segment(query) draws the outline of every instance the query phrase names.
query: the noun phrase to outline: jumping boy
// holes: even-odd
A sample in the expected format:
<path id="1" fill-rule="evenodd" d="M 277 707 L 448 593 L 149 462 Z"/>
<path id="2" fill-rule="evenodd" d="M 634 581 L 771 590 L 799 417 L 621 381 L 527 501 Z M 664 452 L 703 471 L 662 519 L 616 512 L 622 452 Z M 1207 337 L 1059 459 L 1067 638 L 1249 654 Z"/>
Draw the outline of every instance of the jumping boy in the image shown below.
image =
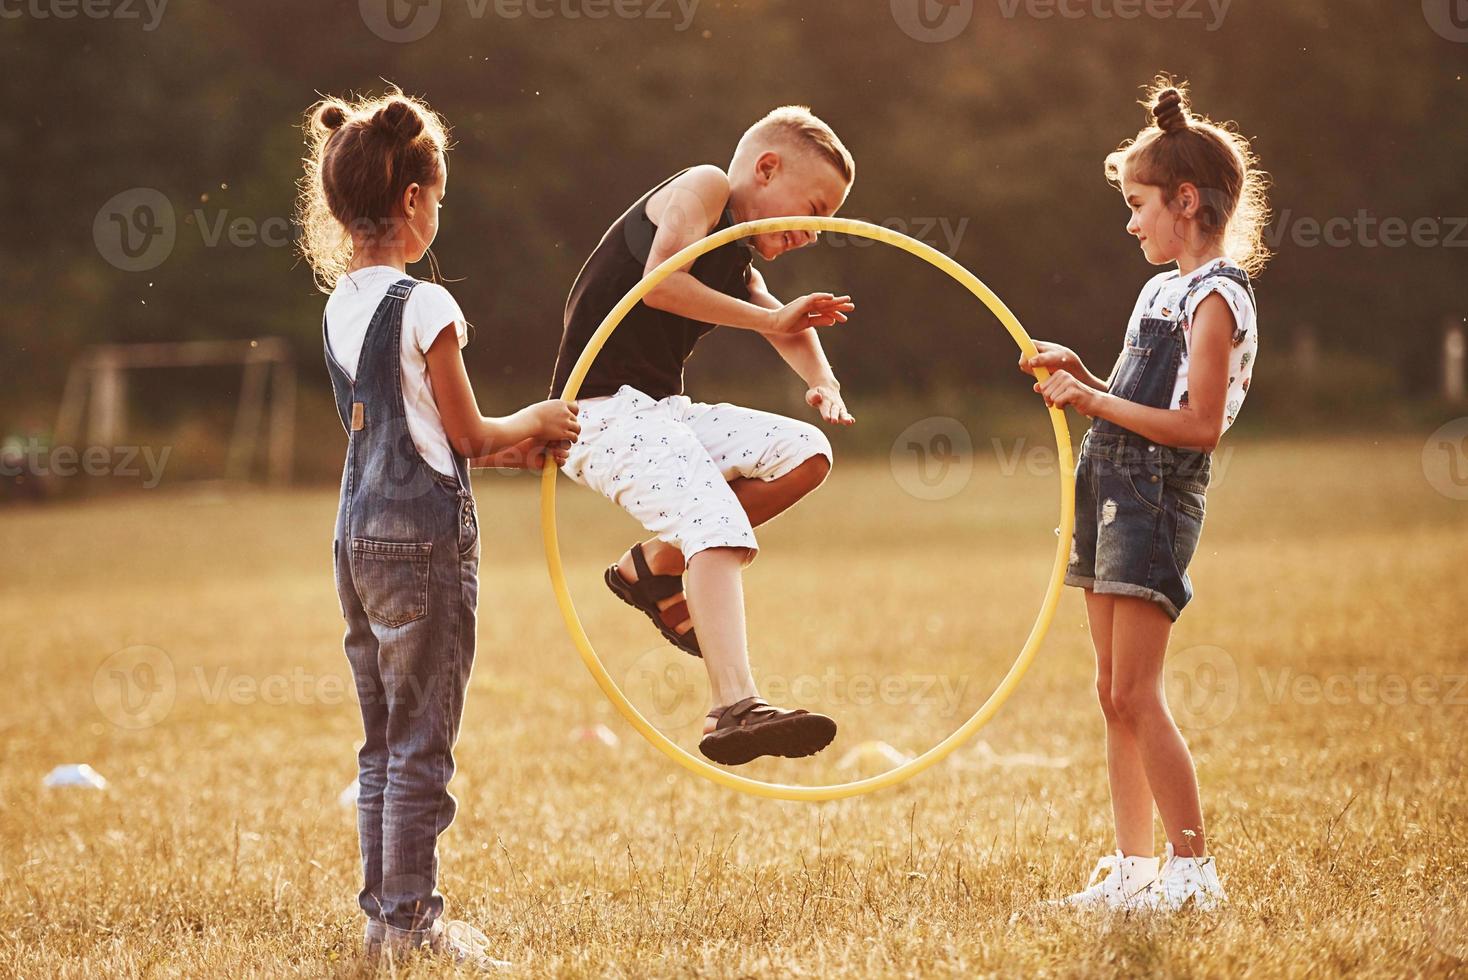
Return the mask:
<path id="1" fill-rule="evenodd" d="M 824 749 L 835 738 L 836 722 L 823 715 L 771 706 L 758 696 L 748 659 L 741 573 L 758 551 L 754 530 L 821 485 L 831 468 L 832 449 L 825 435 L 814 425 L 735 405 L 696 403 L 683 394 L 683 367 L 699 339 L 720 324 L 761 334 L 807 385 L 806 400 L 831 425 L 853 424 L 815 328 L 844 322 L 854 307 L 849 297 L 816 292 L 784 305 L 770 293 L 752 257 L 768 260 L 815 242 L 817 232 L 762 234 L 715 249 L 666 279 L 627 315 L 596 358 L 578 393 L 581 436 L 562 467 L 568 477 L 612 499 L 654 535 L 626 551 L 604 574 L 609 589 L 648 616 L 668 642 L 706 662 L 714 707 L 707 716 L 700 750 L 717 763 L 736 766 L 762 756 L 805 757 Z M 685 169 L 644 194 L 610 227 L 581 270 L 568 299 L 551 395 L 560 397 L 575 363 L 604 317 L 648 272 L 693 242 L 735 224 L 771 216 L 832 216 L 844 202 L 854 179 L 855 161 L 835 133 L 804 106 L 775 109 L 745 132 L 726 172 L 711 164 Z"/>

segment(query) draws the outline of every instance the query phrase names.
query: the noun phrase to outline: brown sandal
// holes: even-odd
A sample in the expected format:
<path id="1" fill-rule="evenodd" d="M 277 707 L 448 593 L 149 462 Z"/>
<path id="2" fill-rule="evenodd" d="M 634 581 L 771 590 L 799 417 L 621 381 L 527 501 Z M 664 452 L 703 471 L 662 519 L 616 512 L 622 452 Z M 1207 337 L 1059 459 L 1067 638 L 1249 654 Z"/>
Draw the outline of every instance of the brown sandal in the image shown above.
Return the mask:
<path id="1" fill-rule="evenodd" d="M 763 756 L 798 758 L 810 756 L 827 747 L 835 737 L 837 726 L 833 719 L 801 709 L 790 710 L 773 707 L 760 697 L 750 697 L 730 705 L 710 711 L 708 717 L 715 721 L 715 727 L 702 738 L 699 749 L 707 758 L 722 765 L 741 765 Z"/>
<path id="2" fill-rule="evenodd" d="M 634 582 L 628 582 L 622 577 L 616 562 L 609 566 L 604 574 L 604 580 L 608 588 L 624 602 L 645 614 L 667 641 L 680 650 L 696 657 L 702 656 L 695 631 L 691 628 L 680 634 L 676 627 L 691 619 L 685 598 L 664 609 L 658 608 L 661 601 L 684 592 L 681 575 L 654 575 L 647 564 L 641 543 L 637 543 L 629 550 L 638 579 Z"/>

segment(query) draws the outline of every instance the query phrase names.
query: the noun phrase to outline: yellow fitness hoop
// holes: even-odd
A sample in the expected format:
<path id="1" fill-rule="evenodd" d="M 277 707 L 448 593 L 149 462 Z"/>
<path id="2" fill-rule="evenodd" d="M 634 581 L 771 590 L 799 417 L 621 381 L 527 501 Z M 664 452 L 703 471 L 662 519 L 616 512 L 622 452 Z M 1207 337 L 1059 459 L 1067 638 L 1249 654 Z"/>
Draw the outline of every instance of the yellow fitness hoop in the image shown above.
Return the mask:
<path id="1" fill-rule="evenodd" d="M 694 756 L 667 737 L 642 716 L 607 673 L 581 623 L 567 586 L 559 545 L 555 505 L 556 467 L 547 465 L 542 474 L 541 521 L 549 574 L 569 634 L 588 670 L 609 700 L 636 730 L 673 761 L 696 774 L 735 790 L 767 798 L 813 802 L 857 796 L 898 784 L 942 761 L 990 720 L 1012 693 L 1034 658 L 1053 620 L 1067 566 L 1074 524 L 1074 465 L 1068 428 L 1062 410 L 1049 408 L 1058 449 L 1061 512 L 1056 557 L 1045 597 L 1030 634 L 1008 673 L 974 715 L 953 733 L 918 757 L 876 776 L 841 784 L 810 786 L 771 783 L 740 776 Z M 664 279 L 708 252 L 747 236 L 796 230 L 832 232 L 875 240 L 897 247 L 932 264 L 962 284 L 1000 320 L 1026 356 L 1034 357 L 1038 350 L 1013 313 L 983 282 L 947 255 L 918 240 L 884 227 L 858 220 L 821 217 L 791 217 L 756 220 L 732 226 L 686 247 L 649 273 L 606 315 L 574 366 L 562 395 L 574 400 L 592 363 L 609 337 L 633 307 Z M 1037 369 L 1039 381 L 1048 377 L 1048 371 Z"/>

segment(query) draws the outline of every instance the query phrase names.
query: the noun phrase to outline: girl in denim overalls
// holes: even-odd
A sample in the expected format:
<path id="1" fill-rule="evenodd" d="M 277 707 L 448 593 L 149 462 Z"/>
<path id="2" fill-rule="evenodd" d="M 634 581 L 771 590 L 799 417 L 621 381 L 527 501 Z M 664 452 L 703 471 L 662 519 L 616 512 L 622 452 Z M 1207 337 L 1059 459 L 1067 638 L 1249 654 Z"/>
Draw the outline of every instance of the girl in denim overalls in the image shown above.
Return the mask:
<path id="1" fill-rule="evenodd" d="M 1148 102 L 1153 123 L 1106 159 L 1106 173 L 1128 202 L 1131 232 L 1151 264 L 1177 266 L 1147 283 L 1132 314 L 1120 359 L 1105 382 L 1091 374 L 1073 351 L 1053 343 L 1038 342 L 1039 356 L 1021 362 L 1024 371 L 1045 367 L 1052 375 L 1034 386 L 1052 406 L 1071 407 L 1095 421 L 1082 443 L 1077 469 L 1075 535 L 1066 582 L 1084 589 L 1105 726 L 1117 851 L 1098 860 L 1089 887 L 1053 905 L 1095 909 L 1215 907 L 1225 899 L 1212 856 L 1207 853 L 1197 782 L 1189 751 L 1166 705 L 1161 671 L 1172 624 L 1193 595 L 1187 571 L 1202 529 L 1212 450 L 1237 415 L 1250 384 L 1258 343 L 1250 275 L 1264 265 L 1265 176 L 1257 169 L 1248 142 L 1234 131 L 1189 115 L 1182 91 L 1160 77 Z M 1160 869 L 1153 842 L 1154 803 L 1167 833 L 1167 861 Z"/>
<path id="2" fill-rule="evenodd" d="M 427 106 L 394 90 L 384 97 L 349 104 L 329 98 L 312 109 L 307 120 L 309 151 L 299 205 L 304 252 L 330 298 L 322 325 L 326 362 L 348 443 L 333 543 L 337 589 L 347 627 L 344 646 L 354 674 L 366 732 L 359 760 L 357 810 L 364 879 L 358 902 L 367 917 L 364 951 L 398 957 L 425 948 L 470 965 L 493 967 L 484 935 L 464 923 L 445 921 L 437 881 L 437 839 L 452 821 L 457 804 L 447 790 L 474 651 L 480 528 L 468 475 L 471 465 L 542 467 L 548 456 L 559 464 L 579 431 L 573 402 L 542 402 L 500 420 L 481 417 L 459 353 L 468 331 L 457 305 L 443 287 L 406 276 L 405 267 L 424 258 L 438 230 L 438 213 L 447 183 L 446 129 Z"/>

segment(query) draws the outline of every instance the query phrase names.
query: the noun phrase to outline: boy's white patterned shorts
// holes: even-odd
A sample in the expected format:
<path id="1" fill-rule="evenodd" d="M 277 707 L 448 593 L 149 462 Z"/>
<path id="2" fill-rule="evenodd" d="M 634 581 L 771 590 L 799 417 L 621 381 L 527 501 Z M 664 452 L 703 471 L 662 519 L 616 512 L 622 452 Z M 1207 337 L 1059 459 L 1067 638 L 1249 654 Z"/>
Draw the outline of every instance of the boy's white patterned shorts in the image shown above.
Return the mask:
<path id="1" fill-rule="evenodd" d="M 660 539 L 679 547 L 687 560 L 700 551 L 716 547 L 750 548 L 752 557 L 758 547 L 752 527 L 728 481 L 738 478 L 777 480 L 817 454 L 832 462 L 832 450 L 826 435 L 810 423 L 727 403 L 697 403 L 680 394 L 658 400 L 625 384 L 615 395 L 579 401 L 580 438 L 571 448 L 562 472 L 575 482 L 592 489 L 612 500 Z"/>

